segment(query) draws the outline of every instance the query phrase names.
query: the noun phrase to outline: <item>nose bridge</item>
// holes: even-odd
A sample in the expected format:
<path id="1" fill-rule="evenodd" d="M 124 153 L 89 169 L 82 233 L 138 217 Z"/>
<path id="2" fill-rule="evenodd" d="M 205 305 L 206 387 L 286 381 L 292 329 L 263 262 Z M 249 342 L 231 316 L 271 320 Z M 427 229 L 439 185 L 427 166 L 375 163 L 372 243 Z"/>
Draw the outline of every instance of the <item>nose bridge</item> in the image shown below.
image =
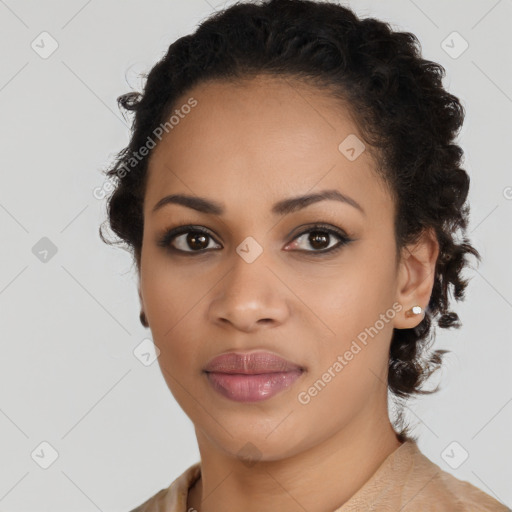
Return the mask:
<path id="1" fill-rule="evenodd" d="M 287 313 L 287 307 L 284 287 L 279 286 L 279 281 L 269 267 L 271 263 L 270 251 L 263 250 L 260 244 L 254 239 L 247 237 L 236 248 L 231 260 L 231 268 L 225 276 L 219 283 L 210 307 L 211 320 L 215 322 L 228 322 L 240 329 L 250 330 L 260 323 L 281 323 Z"/>

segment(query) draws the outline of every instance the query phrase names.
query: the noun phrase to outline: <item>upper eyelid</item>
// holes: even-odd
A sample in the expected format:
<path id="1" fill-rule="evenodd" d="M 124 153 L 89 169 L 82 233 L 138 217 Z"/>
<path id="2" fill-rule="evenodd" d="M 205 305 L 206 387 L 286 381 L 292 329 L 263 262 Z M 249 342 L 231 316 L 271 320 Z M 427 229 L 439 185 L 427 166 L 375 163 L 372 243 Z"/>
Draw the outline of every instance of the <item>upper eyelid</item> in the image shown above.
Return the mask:
<path id="1" fill-rule="evenodd" d="M 327 223 L 317 222 L 319 223 L 308 224 L 302 225 L 291 231 L 299 231 L 293 236 L 295 238 L 314 229 L 330 231 L 341 236 L 349 237 L 348 233 L 342 228 L 332 226 Z M 164 235 L 174 231 L 172 236 L 174 237 L 191 232 L 203 232 L 213 238 L 217 238 L 210 229 L 199 225 L 183 225 L 164 230 Z M 290 234 L 286 236 L 291 236 L 291 232 Z"/>

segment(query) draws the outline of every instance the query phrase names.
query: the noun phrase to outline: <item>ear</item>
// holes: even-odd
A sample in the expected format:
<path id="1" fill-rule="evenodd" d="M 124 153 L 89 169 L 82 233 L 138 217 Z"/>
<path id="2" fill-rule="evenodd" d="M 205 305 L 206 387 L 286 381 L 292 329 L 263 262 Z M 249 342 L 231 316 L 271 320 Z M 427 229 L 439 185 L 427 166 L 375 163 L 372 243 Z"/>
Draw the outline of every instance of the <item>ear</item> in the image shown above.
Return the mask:
<path id="1" fill-rule="evenodd" d="M 138 283 L 138 293 L 141 306 L 142 310 L 143 308 L 143 300 L 141 290 L 140 278 L 139 280 Z"/>
<path id="2" fill-rule="evenodd" d="M 402 250 L 398 273 L 396 296 L 396 301 L 401 304 L 402 310 L 395 316 L 394 327 L 398 329 L 414 328 L 424 319 L 424 311 L 430 301 L 435 275 L 435 270 L 439 249 L 439 244 L 434 230 L 430 228 L 423 231 L 418 241 L 406 246 Z M 406 313 L 416 304 L 422 308 L 421 314 L 407 316 Z"/>
<path id="3" fill-rule="evenodd" d="M 149 327 L 145 313 L 144 308 L 144 303 L 141 290 L 140 273 L 139 271 L 138 276 L 138 293 L 140 301 L 141 307 L 140 315 L 139 317 L 141 324 L 145 327 Z"/>

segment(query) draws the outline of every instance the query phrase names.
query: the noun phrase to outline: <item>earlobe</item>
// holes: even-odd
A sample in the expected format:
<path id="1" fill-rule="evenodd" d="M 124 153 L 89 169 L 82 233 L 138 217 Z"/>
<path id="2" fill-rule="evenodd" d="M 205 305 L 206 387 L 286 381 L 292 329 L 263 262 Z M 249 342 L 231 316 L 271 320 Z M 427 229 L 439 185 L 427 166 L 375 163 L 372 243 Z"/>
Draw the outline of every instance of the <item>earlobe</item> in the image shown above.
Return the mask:
<path id="1" fill-rule="evenodd" d="M 414 317 L 423 313 L 423 309 L 421 306 L 417 305 L 414 306 L 408 310 L 405 311 L 405 317 L 408 318 Z"/>
<path id="2" fill-rule="evenodd" d="M 425 310 L 428 305 L 434 284 L 436 263 L 439 252 L 439 244 L 433 228 L 423 232 L 418 241 L 403 248 L 398 276 L 397 291 L 397 300 L 403 307 L 403 311 L 395 318 L 395 329 L 415 328 L 424 318 Z"/>
<path id="3" fill-rule="evenodd" d="M 149 327 L 149 325 L 146 318 L 144 311 L 141 310 L 139 317 L 141 323 L 145 328 Z"/>

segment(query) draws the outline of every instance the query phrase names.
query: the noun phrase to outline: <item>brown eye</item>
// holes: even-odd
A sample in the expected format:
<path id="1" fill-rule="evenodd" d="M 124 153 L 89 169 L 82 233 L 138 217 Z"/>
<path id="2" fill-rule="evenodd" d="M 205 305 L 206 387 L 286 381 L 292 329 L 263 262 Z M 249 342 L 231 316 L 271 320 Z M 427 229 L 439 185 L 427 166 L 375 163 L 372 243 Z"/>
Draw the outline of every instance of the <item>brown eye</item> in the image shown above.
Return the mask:
<path id="1" fill-rule="evenodd" d="M 323 249 L 327 248 L 330 238 L 330 234 L 323 231 L 311 231 L 308 240 L 312 247 L 316 249 Z"/>
<path id="2" fill-rule="evenodd" d="M 186 236 L 185 243 L 190 247 L 198 250 L 205 249 L 208 245 L 207 241 L 209 236 L 199 232 L 189 232 Z"/>
<path id="3" fill-rule="evenodd" d="M 179 228 L 167 231 L 158 243 L 158 245 L 173 251 L 187 253 L 201 253 L 211 249 L 210 242 L 214 240 L 212 236 L 202 229 L 197 228 L 193 228 L 190 226 L 183 226 Z M 220 245 L 212 247 L 215 248 L 220 248 Z"/>
<path id="4" fill-rule="evenodd" d="M 217 243 L 211 234 L 202 228 L 191 226 L 182 226 L 177 228 L 168 230 L 157 243 L 160 246 L 172 252 L 191 255 L 198 254 L 204 254 L 213 250 L 222 249 L 221 245 Z M 285 247 L 286 251 L 290 249 L 319 256 L 328 253 L 333 253 L 349 243 L 354 241 L 342 231 L 332 227 L 325 227 L 322 225 L 314 225 L 309 230 L 304 231 Z"/>
<path id="5" fill-rule="evenodd" d="M 338 249 L 352 241 L 347 235 L 332 228 L 325 228 L 321 226 L 314 226 L 310 229 L 302 233 L 294 239 L 294 241 L 286 246 L 287 249 L 297 249 L 301 252 L 316 253 L 322 254 L 337 250 Z M 336 244 L 336 238 L 338 241 Z"/>

